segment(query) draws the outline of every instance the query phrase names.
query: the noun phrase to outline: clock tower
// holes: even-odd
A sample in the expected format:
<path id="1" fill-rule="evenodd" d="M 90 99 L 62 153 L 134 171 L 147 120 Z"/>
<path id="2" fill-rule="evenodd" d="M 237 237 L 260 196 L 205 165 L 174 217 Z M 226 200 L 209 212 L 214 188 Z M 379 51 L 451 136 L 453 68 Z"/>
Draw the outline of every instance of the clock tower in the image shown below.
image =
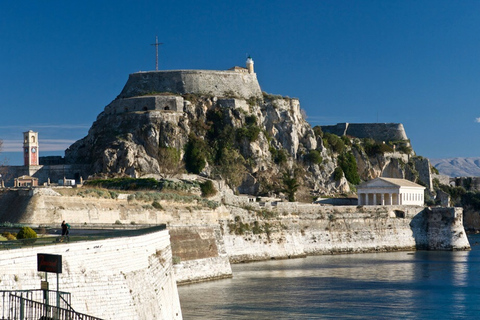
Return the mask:
<path id="1" fill-rule="evenodd" d="M 34 132 L 31 130 L 28 131 L 23 133 L 24 137 L 23 149 L 24 155 L 24 166 L 35 166 L 39 165 L 39 157 L 38 152 L 39 154 L 38 145 L 38 132 Z"/>

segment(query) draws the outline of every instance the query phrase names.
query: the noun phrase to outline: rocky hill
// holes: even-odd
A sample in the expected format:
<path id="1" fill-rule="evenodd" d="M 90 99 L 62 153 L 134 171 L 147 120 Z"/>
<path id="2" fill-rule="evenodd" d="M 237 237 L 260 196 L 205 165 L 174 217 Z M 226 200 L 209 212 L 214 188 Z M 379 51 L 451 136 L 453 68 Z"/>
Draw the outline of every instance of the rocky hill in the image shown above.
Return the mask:
<path id="1" fill-rule="evenodd" d="M 171 176 L 185 171 L 216 179 L 225 180 L 230 187 L 242 193 L 255 194 L 283 194 L 291 200 L 296 196 L 311 200 L 313 196 L 351 193 L 353 187 L 361 181 L 381 176 L 409 179 L 431 187 L 430 166 L 427 159 L 416 157 L 405 134 L 400 136 L 402 140 L 380 141 L 368 137 L 340 136 L 329 133 L 323 133 L 320 127 L 312 128 L 305 119 L 299 100 L 286 97 L 258 93 L 259 86 L 255 76 L 242 73 L 237 79 L 234 71 L 204 71 L 197 73 L 188 72 L 188 77 L 166 72 L 157 72 L 133 74 L 120 95 L 99 114 L 86 137 L 78 141 L 66 150 L 66 162 L 88 164 L 90 175 L 104 175 L 141 177 L 150 175 Z M 226 86 L 224 81 L 233 81 Z"/>
<path id="2" fill-rule="evenodd" d="M 480 158 L 467 158 L 455 157 L 457 158 L 437 159 L 430 159 L 431 163 L 436 167 L 439 173 L 452 177 L 480 177 Z"/>

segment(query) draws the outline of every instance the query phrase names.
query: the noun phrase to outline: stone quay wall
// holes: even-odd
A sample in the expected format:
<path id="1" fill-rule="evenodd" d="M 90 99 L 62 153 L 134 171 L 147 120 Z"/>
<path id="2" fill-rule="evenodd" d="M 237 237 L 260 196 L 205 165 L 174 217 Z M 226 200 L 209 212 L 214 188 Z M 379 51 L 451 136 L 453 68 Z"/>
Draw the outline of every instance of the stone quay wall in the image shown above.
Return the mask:
<path id="1" fill-rule="evenodd" d="M 62 243 L 48 246 L 6 250 L 1 250 L 0 269 L 0 281 L 3 290 L 40 289 L 40 280 L 45 279 L 45 272 L 37 272 L 37 253 L 42 253 L 62 255 L 63 271 L 60 275 L 59 286 L 60 291 L 70 292 L 74 309 L 79 312 L 105 319 L 140 319 L 182 319 L 181 310 L 172 262 L 169 234 L 167 230 L 163 230 L 136 236 L 86 242 Z M 50 290 L 56 290 L 56 275 L 49 274 Z"/>
<path id="2" fill-rule="evenodd" d="M 413 206 L 366 206 L 362 207 L 348 206 L 344 207 L 301 205 L 284 210 L 279 207 L 269 210 L 268 206 L 260 214 L 238 207 L 231 209 L 231 219 L 220 221 L 224 236 L 224 242 L 230 261 L 234 263 L 259 260 L 287 258 L 310 255 L 405 250 L 468 250 L 470 246 L 463 227 L 462 208 L 439 208 L 429 209 Z"/>
<path id="3" fill-rule="evenodd" d="M 170 225 L 169 230 L 171 235 L 172 249 L 176 279 L 178 284 L 183 284 L 232 277 L 232 272 L 222 235 L 218 226 L 204 225 L 192 225 L 188 226 L 182 225 L 178 226 Z"/>
<path id="4" fill-rule="evenodd" d="M 118 98 L 128 98 L 147 94 L 167 92 L 178 94 L 185 94 L 189 93 L 196 94 L 204 94 L 222 97 L 226 97 L 234 95 L 240 98 L 247 99 L 251 97 L 261 97 L 262 93 L 257 79 L 256 74 L 243 73 L 232 71 L 190 70 L 172 70 L 170 71 L 160 71 L 138 72 L 129 75 L 129 78 Z"/>
<path id="5" fill-rule="evenodd" d="M 104 199 L 75 196 L 55 196 L 45 191 L 32 195 L 25 191 L 16 197 L 10 194 L 0 195 L 0 221 L 5 221 L 4 217 L 13 214 L 1 211 L 2 205 L 10 203 L 17 216 L 16 222 L 32 224 L 58 224 L 63 220 L 72 222 L 74 232 L 76 227 L 100 225 L 108 227 L 118 223 L 125 225 L 154 224 L 166 223 L 172 235 L 172 254 L 175 260 L 174 269 L 178 283 L 188 283 L 228 277 L 232 274 L 230 263 L 271 259 L 298 257 L 309 255 L 404 250 L 466 250 L 470 248 L 463 226 L 462 208 L 439 208 L 427 209 L 415 206 L 338 206 L 267 201 L 253 202 L 251 198 L 230 196 L 222 199 L 226 204 L 212 210 L 194 208 L 195 204 L 160 202 L 164 209 L 158 210 L 142 202 L 128 201 L 126 195 L 121 194 L 117 199 Z M 238 200 L 234 205 L 230 199 Z"/>

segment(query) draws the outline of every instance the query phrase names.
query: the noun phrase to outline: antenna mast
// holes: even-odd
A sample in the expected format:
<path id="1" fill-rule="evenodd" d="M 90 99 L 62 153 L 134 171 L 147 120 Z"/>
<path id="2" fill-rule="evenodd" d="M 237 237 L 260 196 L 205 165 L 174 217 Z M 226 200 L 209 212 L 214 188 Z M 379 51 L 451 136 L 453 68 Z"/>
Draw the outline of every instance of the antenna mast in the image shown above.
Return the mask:
<path id="1" fill-rule="evenodd" d="M 158 40 L 158 36 L 156 36 L 156 42 L 154 44 L 150 44 L 156 47 L 156 71 L 158 71 L 158 46 L 163 44 L 164 43 L 159 43 Z"/>

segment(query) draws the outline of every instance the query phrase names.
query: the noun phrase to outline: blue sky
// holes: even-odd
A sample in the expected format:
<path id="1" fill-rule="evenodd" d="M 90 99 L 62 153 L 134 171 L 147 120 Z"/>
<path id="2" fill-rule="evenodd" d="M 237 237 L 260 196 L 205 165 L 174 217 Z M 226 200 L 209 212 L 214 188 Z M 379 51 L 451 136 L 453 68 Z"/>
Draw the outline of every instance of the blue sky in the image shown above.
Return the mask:
<path id="1" fill-rule="evenodd" d="M 61 155 L 70 144 L 85 136 L 96 117 L 121 91 L 130 73 L 155 69 L 155 49 L 152 45 L 157 34 L 163 44 L 160 49 L 160 69 L 205 69 L 224 70 L 236 65 L 244 65 L 247 52 L 253 57 L 258 78 L 263 91 L 299 98 L 312 126 L 338 123 L 393 122 L 403 124 L 417 154 L 428 158 L 479 157 L 480 104 L 480 1 L 300 1 L 189 1 L 55 1 L 0 1 L 0 137 L 4 142 L 2 157 L 7 157 L 11 165 L 20 165 L 22 131 L 39 131 L 40 155 Z"/>

